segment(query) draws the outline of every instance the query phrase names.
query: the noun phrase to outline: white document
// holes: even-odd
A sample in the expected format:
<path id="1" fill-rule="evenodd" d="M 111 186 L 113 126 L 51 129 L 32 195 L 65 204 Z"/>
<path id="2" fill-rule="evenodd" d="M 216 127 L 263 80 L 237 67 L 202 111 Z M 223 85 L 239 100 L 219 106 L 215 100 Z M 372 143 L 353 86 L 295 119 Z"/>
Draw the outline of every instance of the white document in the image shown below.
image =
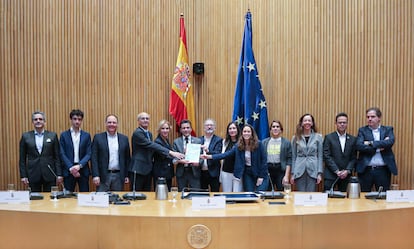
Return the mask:
<path id="1" fill-rule="evenodd" d="M 187 144 L 186 148 L 185 159 L 189 161 L 189 163 L 199 163 L 200 159 L 201 144 Z"/>
<path id="2" fill-rule="evenodd" d="M 84 194 L 78 193 L 77 197 L 79 206 L 83 206 L 102 207 L 109 207 L 109 195 L 107 194 L 95 194 L 97 193 Z"/>
<path id="3" fill-rule="evenodd" d="M 192 197 L 192 209 L 195 210 L 199 210 L 218 209 L 225 209 L 226 205 L 226 198 L 223 196 L 218 196 L 214 197 Z"/>
<path id="4" fill-rule="evenodd" d="M 29 191 L 0 191 L 0 203 L 18 204 L 21 203 L 30 203 L 30 195 Z"/>
<path id="5" fill-rule="evenodd" d="M 414 191 L 412 190 L 388 190 L 386 193 L 386 202 L 414 202 Z"/>
<path id="6" fill-rule="evenodd" d="M 294 205 L 299 206 L 325 206 L 327 205 L 328 195 L 327 193 L 295 193 L 294 198 Z"/>

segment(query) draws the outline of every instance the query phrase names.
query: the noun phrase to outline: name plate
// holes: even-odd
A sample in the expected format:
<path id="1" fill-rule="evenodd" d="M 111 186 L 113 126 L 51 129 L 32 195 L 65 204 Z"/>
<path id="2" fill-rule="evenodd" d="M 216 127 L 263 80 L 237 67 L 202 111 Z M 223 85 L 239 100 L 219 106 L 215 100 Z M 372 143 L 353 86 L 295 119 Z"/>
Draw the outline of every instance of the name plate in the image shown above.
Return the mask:
<path id="1" fill-rule="evenodd" d="M 386 193 L 386 202 L 414 202 L 414 191 L 412 190 L 388 190 Z"/>
<path id="2" fill-rule="evenodd" d="M 86 194 L 82 194 L 78 193 L 77 199 L 78 201 L 78 205 L 81 206 L 101 207 L 109 207 L 109 195 L 107 194 L 98 194 L 94 193 Z"/>
<path id="3" fill-rule="evenodd" d="M 325 206 L 327 205 L 328 195 L 327 193 L 295 193 L 294 198 L 294 205 L 299 206 Z"/>
<path id="4" fill-rule="evenodd" d="M 210 210 L 217 209 L 225 209 L 226 205 L 226 198 L 223 196 L 218 196 L 214 197 L 192 197 L 192 209 L 195 210 L 207 210 L 212 209 Z"/>
<path id="5" fill-rule="evenodd" d="M 0 203 L 18 204 L 23 203 L 30 203 L 30 195 L 29 191 L 0 191 Z"/>

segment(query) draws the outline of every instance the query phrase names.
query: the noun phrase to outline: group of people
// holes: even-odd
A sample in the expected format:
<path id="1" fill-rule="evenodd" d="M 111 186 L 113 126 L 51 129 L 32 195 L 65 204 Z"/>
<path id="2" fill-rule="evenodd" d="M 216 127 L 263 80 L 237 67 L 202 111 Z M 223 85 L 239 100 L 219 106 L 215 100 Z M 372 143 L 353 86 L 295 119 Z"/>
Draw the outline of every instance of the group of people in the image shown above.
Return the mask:
<path id="1" fill-rule="evenodd" d="M 92 181 L 98 191 L 124 191 L 124 184 L 129 183 L 132 189 L 139 191 L 150 191 L 161 177 L 165 178 L 168 188 L 172 187 L 174 176 L 180 192 L 186 188 L 196 190 L 207 189 L 213 192 L 222 192 L 264 191 L 272 189 L 283 190 L 283 184 L 294 184 L 297 191 L 314 192 L 323 179 L 325 190 L 336 188 L 341 191 L 345 191 L 351 175 L 357 174 L 363 191 L 368 192 L 381 186 L 386 190 L 391 186 L 391 174 L 398 174 L 392 147 L 395 141 L 393 127 L 381 125 L 381 110 L 373 106 L 366 111 L 367 125 L 359 129 L 357 138 L 347 133 L 348 117 L 346 113 L 338 113 L 335 120 L 336 130 L 324 137 L 318 132 L 314 118 L 311 114 L 305 114 L 300 117 L 295 134 L 291 140 L 283 138 L 283 126 L 280 120 L 271 121 L 269 128 L 271 136 L 260 141 L 253 127 L 246 123 L 241 129 L 237 123 L 231 121 L 227 126 L 224 139 L 216 135 L 216 122 L 209 118 L 204 121 L 204 134 L 200 137 L 192 136 L 192 125 L 190 120 L 182 120 L 179 127 L 180 136 L 169 142 L 171 127 L 167 120 L 160 120 L 155 140 L 149 130 L 150 114 L 143 112 L 137 115 L 138 128 L 133 132 L 131 140 L 132 154 L 128 137 L 117 131 L 118 119 L 116 115 L 111 114 L 105 117 L 106 131 L 95 135 L 92 140 L 89 133 L 80 128 L 85 114 L 80 110 L 72 110 L 69 115 L 71 127 L 60 134 L 60 139 L 55 132 L 45 130 L 46 116 L 41 112 L 33 112 L 32 119 L 34 130 L 23 133 L 20 143 L 19 169 L 22 183 L 36 193 L 50 191 L 51 186 L 63 183 L 66 190 L 74 192 L 77 184 L 80 192 L 89 192 L 89 178 L 92 174 Z M 196 162 L 187 160 L 185 156 L 189 144 L 200 144 L 200 159 Z"/>

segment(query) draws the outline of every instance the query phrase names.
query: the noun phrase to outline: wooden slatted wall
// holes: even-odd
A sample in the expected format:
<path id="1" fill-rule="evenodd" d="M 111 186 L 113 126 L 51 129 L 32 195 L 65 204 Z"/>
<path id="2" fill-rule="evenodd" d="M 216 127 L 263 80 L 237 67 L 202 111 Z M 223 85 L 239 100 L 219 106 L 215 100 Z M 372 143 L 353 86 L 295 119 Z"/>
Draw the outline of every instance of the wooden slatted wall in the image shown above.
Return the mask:
<path id="1" fill-rule="evenodd" d="M 158 121 L 165 118 L 173 122 L 168 113 L 169 91 L 178 51 L 179 31 L 179 14 L 184 12 L 190 63 L 205 62 L 205 74 L 194 78 L 197 133 L 202 133 L 202 121 L 210 116 L 218 121 L 218 135 L 224 135 L 225 127 L 231 118 L 234 92 L 245 14 L 248 9 L 252 11 L 254 52 L 269 111 L 269 119 L 281 119 L 285 127 L 285 137 L 291 137 L 299 117 L 306 112 L 312 113 L 322 135 L 334 130 L 334 117 L 337 112 L 346 111 L 350 117 L 349 131 L 355 135 L 359 126 L 365 125 L 365 110 L 371 106 L 379 106 L 383 112 L 383 124 L 395 126 L 396 143 L 394 147 L 400 172 L 393 180 L 406 189 L 414 187 L 414 176 L 412 165 L 414 152 L 412 126 L 414 122 L 413 109 L 413 63 L 414 53 L 413 2 L 409 0 L 342 0 L 334 1 L 268 0 L 264 1 L 234 0 L 178 0 L 174 1 L 158 0 L 135 1 L 131 0 L 85 1 L 57 0 L 0 0 L 0 81 L 2 120 L 0 127 L 3 133 L 0 145 L 0 190 L 9 182 L 19 182 L 18 163 L 18 144 L 22 132 L 31 129 L 30 115 L 36 109 L 47 113 L 47 128 L 59 133 L 69 127 L 68 113 L 74 108 L 83 109 L 86 115 L 83 128 L 93 134 L 104 130 L 103 118 L 109 113 L 116 113 L 120 119 L 119 131 L 130 136 L 137 125 L 135 116 L 142 111 L 150 112 L 152 120 L 151 130 L 155 132 Z"/>

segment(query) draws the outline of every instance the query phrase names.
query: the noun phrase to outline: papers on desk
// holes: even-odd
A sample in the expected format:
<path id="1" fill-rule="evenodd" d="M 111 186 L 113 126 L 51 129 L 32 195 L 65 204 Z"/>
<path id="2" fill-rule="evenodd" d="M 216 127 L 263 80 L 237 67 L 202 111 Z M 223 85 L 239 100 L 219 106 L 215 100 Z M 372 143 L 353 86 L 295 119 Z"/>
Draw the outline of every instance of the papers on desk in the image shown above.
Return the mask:
<path id="1" fill-rule="evenodd" d="M 101 207 L 109 207 L 109 194 L 101 192 L 97 192 L 97 193 L 94 192 L 89 194 L 84 194 L 78 193 L 78 205 L 81 206 Z"/>
<path id="2" fill-rule="evenodd" d="M 0 191 L 0 203 L 17 204 L 26 203 L 30 203 L 30 195 L 29 191 Z"/>
<path id="3" fill-rule="evenodd" d="M 414 190 L 388 190 L 386 193 L 386 202 L 414 202 Z"/>
<path id="4" fill-rule="evenodd" d="M 201 144 L 194 144 L 190 143 L 192 144 L 187 144 L 186 147 L 185 160 L 187 160 L 191 163 L 199 163 L 200 160 Z"/>
<path id="5" fill-rule="evenodd" d="M 297 206 L 325 206 L 327 205 L 328 195 L 327 193 L 295 193 L 294 198 L 294 205 Z"/>

